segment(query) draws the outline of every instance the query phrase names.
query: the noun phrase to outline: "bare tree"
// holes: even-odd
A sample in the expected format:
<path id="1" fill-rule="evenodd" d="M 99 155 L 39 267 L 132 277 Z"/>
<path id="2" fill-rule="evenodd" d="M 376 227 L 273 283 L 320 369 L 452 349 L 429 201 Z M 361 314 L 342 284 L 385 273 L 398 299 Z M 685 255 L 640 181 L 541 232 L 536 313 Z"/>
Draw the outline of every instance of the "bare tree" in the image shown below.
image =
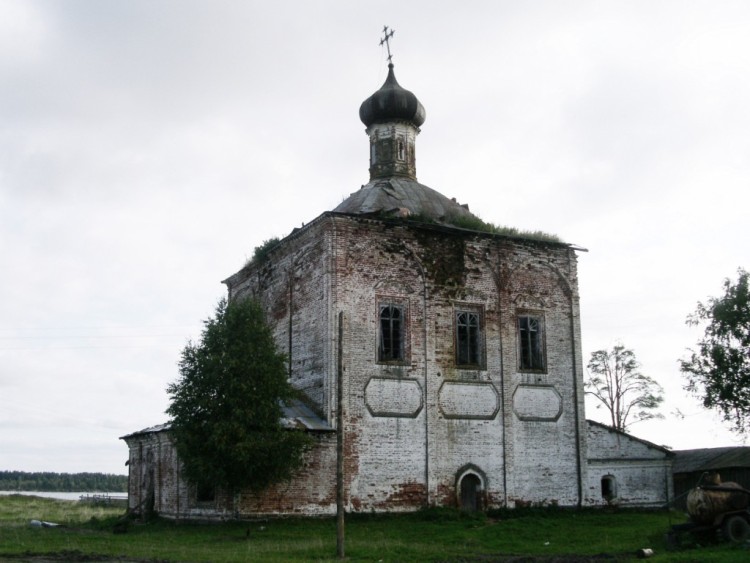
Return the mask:
<path id="1" fill-rule="evenodd" d="M 662 387 L 652 378 L 639 372 L 640 365 L 633 351 L 620 344 L 616 344 L 611 350 L 604 349 L 593 352 L 587 367 L 589 371 L 585 383 L 586 394 L 593 395 L 600 403 L 595 408 L 605 407 L 610 413 L 612 427 L 625 432 L 631 424 L 641 421 L 664 417 L 655 411 L 664 400 Z"/>

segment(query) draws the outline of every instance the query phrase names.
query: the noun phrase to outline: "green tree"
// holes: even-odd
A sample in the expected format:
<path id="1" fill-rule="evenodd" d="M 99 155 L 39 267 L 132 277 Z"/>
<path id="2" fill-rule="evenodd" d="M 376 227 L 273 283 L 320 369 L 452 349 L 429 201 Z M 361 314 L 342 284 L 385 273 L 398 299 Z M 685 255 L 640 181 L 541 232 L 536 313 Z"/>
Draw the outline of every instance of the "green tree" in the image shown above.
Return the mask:
<path id="1" fill-rule="evenodd" d="M 302 463 L 302 457 L 309 439 L 304 432 L 284 428 L 281 424 L 281 402 L 294 397 L 294 391 L 287 381 L 284 355 L 278 352 L 270 329 L 265 322 L 261 308 L 257 302 L 247 299 L 228 302 L 223 298 L 217 305 L 214 317 L 205 321 L 200 343 L 189 342 L 182 352 L 178 380 L 167 387 L 172 402 L 166 412 L 171 416 L 171 432 L 187 478 L 200 485 L 213 484 L 234 494 L 245 488 L 258 492 L 275 482 L 287 480 Z"/>
<path id="2" fill-rule="evenodd" d="M 709 297 L 706 303 L 698 303 L 696 311 L 687 318 L 687 324 L 692 326 L 705 325 L 703 338 L 697 342 L 698 350 L 690 350 L 689 358 L 679 360 L 681 369 L 687 379 L 686 389 L 701 399 L 706 408 L 717 409 L 722 413 L 724 420 L 732 425 L 732 429 L 741 434 L 747 432 L 750 422 L 750 293 L 748 272 L 740 267 L 736 284 L 727 278 L 723 282 L 724 295 L 718 298 Z"/>
<path id="3" fill-rule="evenodd" d="M 632 423 L 664 417 L 655 411 L 664 400 L 662 387 L 652 378 L 640 372 L 640 364 L 637 360 L 634 352 L 617 343 L 611 350 L 604 349 L 593 352 L 587 365 L 588 373 L 584 384 L 587 394 L 594 396 L 599 402 L 595 408 L 605 407 L 609 413 L 612 427 L 624 432 Z"/>

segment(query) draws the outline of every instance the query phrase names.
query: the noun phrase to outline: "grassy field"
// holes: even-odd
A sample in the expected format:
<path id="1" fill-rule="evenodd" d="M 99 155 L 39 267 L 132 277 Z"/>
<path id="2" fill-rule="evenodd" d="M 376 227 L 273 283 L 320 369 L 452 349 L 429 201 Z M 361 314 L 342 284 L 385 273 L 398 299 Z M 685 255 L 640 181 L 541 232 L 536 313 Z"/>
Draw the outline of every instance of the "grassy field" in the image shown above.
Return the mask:
<path id="1" fill-rule="evenodd" d="M 693 545 L 676 552 L 665 550 L 663 535 L 670 525 L 682 521 L 681 517 L 666 512 L 529 510 L 470 516 L 449 510 L 437 509 L 406 515 L 357 515 L 347 517 L 346 552 L 349 561 L 418 561 L 473 562 L 512 561 L 528 563 L 538 561 L 632 561 L 639 548 L 652 548 L 655 554 L 649 561 L 709 562 L 750 560 L 749 547 L 724 544 Z M 335 561 L 336 529 L 334 519 L 284 519 L 216 524 L 189 524 L 158 520 L 147 523 L 131 522 L 126 529 L 113 533 L 123 510 L 34 497 L 0 496 L 0 561 L 191 561 L 233 562 L 241 561 Z M 50 528 L 29 526 L 32 519 L 60 523 L 60 527 Z"/>

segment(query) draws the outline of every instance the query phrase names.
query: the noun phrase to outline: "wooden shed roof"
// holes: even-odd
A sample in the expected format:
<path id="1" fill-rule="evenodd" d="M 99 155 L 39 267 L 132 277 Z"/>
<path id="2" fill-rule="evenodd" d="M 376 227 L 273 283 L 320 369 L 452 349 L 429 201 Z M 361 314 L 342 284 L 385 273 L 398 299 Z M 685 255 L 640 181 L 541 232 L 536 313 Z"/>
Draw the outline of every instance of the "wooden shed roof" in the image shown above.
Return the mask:
<path id="1" fill-rule="evenodd" d="M 750 447 L 722 447 L 718 448 L 706 448 L 674 451 L 675 455 L 673 466 L 673 474 L 690 473 L 700 471 L 716 471 L 728 468 L 750 468 Z"/>

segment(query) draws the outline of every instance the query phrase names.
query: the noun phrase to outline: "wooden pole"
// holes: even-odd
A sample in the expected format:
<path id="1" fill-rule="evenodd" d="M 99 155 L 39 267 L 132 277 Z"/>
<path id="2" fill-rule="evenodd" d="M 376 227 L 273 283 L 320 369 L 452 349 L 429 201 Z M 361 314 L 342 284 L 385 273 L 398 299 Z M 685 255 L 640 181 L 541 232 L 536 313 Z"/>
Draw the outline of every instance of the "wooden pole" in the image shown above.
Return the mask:
<path id="1" fill-rule="evenodd" d="M 344 435 L 343 398 L 343 311 L 338 314 L 338 339 L 337 362 L 337 466 L 336 483 L 337 505 L 337 556 L 340 560 L 345 558 L 345 515 L 344 492 Z"/>

